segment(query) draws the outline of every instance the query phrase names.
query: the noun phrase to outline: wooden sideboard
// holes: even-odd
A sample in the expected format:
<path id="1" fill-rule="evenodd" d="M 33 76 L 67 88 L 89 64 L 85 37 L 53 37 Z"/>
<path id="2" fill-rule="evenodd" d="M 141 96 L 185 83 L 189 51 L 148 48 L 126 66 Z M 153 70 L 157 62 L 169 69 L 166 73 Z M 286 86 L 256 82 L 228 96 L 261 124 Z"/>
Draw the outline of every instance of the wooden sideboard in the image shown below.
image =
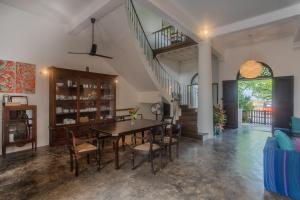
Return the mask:
<path id="1" fill-rule="evenodd" d="M 109 75 L 75 70 L 65 69 L 54 67 L 50 67 L 49 70 L 49 115 L 49 137 L 51 146 L 66 144 L 66 134 L 64 128 L 68 127 L 77 131 L 79 127 L 87 130 L 90 125 L 94 123 L 108 123 L 114 121 L 116 114 L 116 75 Z"/>

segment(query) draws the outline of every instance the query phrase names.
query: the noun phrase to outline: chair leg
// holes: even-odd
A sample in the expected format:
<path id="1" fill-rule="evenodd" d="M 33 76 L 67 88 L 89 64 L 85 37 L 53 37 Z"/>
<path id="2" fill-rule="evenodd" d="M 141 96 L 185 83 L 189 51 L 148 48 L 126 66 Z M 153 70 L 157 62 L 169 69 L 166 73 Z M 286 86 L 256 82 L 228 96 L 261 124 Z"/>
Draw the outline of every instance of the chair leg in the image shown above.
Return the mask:
<path id="1" fill-rule="evenodd" d="M 77 159 L 75 159 L 75 176 L 78 177 L 79 172 L 79 168 Z"/>
<path id="2" fill-rule="evenodd" d="M 151 170 L 154 175 L 155 173 L 153 160 L 153 155 L 151 151 L 150 154 L 151 166 Z"/>
<path id="3" fill-rule="evenodd" d="M 104 138 L 102 141 L 102 149 L 104 149 L 105 142 Z"/>
<path id="4" fill-rule="evenodd" d="M 179 157 L 179 142 L 177 142 L 176 147 L 176 154 L 178 160 Z"/>
<path id="5" fill-rule="evenodd" d="M 74 160 L 73 162 L 73 156 L 71 152 L 70 154 L 70 171 L 73 172 L 73 168 L 74 168 L 73 164 Z"/>
<path id="6" fill-rule="evenodd" d="M 136 145 L 136 133 L 132 133 L 134 134 L 134 145 Z"/>
<path id="7" fill-rule="evenodd" d="M 162 149 L 159 149 L 159 156 L 160 162 L 159 160 L 160 164 L 160 169 L 162 169 Z"/>
<path id="8" fill-rule="evenodd" d="M 168 146 L 169 154 L 169 160 L 172 161 L 172 145 L 170 145 Z"/>
<path id="9" fill-rule="evenodd" d="M 125 150 L 125 136 L 122 136 L 122 146 L 124 152 Z"/>
<path id="10" fill-rule="evenodd" d="M 97 156 L 97 166 L 98 164 L 97 170 L 100 171 L 101 163 L 101 151 L 99 148 L 98 150 L 96 158 Z"/>
<path id="11" fill-rule="evenodd" d="M 131 155 L 132 167 L 132 171 L 135 167 L 135 154 L 132 150 Z"/>
<path id="12" fill-rule="evenodd" d="M 87 154 L 87 163 L 90 164 L 90 154 Z"/>

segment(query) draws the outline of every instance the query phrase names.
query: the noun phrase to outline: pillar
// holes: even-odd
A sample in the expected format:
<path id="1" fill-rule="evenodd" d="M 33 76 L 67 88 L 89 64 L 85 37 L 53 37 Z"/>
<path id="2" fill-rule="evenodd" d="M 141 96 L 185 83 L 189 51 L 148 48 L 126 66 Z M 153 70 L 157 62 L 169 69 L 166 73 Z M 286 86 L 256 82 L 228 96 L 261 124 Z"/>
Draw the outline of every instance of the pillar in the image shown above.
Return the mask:
<path id="1" fill-rule="evenodd" d="M 212 57 L 211 44 L 209 39 L 206 39 L 198 44 L 198 78 L 198 115 L 197 121 L 198 133 L 200 135 L 204 135 L 203 139 L 212 138 L 213 136 L 213 111 L 212 88 Z"/>

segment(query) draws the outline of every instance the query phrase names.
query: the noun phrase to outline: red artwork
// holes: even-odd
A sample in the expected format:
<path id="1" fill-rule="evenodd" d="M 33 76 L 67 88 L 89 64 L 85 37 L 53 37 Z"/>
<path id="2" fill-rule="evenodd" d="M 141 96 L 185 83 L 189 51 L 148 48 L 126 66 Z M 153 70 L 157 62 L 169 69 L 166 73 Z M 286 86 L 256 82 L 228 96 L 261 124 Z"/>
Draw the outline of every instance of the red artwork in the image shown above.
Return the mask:
<path id="1" fill-rule="evenodd" d="M 31 94 L 35 93 L 35 65 L 23 63 L 16 62 L 16 93 L 22 93 Z"/>
<path id="2" fill-rule="evenodd" d="M 16 74 L 16 63 L 12 61 L 8 61 L 0 60 L 0 92 L 7 93 L 11 93 L 15 92 Z"/>
<path id="3" fill-rule="evenodd" d="M 35 65 L 22 63 L 11 61 L 0 60 L 0 93 L 25 93 L 27 94 L 32 93 L 30 94 L 35 93 Z"/>

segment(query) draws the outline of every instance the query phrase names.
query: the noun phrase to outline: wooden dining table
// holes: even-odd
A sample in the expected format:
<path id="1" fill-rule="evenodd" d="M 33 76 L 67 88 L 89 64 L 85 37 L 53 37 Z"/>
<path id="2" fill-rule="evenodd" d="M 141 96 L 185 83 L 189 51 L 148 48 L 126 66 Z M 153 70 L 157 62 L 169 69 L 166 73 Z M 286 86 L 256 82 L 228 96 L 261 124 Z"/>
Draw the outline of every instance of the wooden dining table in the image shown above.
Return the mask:
<path id="1" fill-rule="evenodd" d="M 160 121 L 154 120 L 141 119 L 133 121 L 130 120 L 126 121 L 116 122 L 104 124 L 98 124 L 90 128 L 96 133 L 101 134 L 101 133 L 108 134 L 113 138 L 113 142 L 115 159 L 115 168 L 119 170 L 119 142 L 120 138 L 129 135 L 140 132 L 144 133 L 143 132 L 151 129 L 156 127 L 160 127 L 164 128 L 169 123 Z"/>

